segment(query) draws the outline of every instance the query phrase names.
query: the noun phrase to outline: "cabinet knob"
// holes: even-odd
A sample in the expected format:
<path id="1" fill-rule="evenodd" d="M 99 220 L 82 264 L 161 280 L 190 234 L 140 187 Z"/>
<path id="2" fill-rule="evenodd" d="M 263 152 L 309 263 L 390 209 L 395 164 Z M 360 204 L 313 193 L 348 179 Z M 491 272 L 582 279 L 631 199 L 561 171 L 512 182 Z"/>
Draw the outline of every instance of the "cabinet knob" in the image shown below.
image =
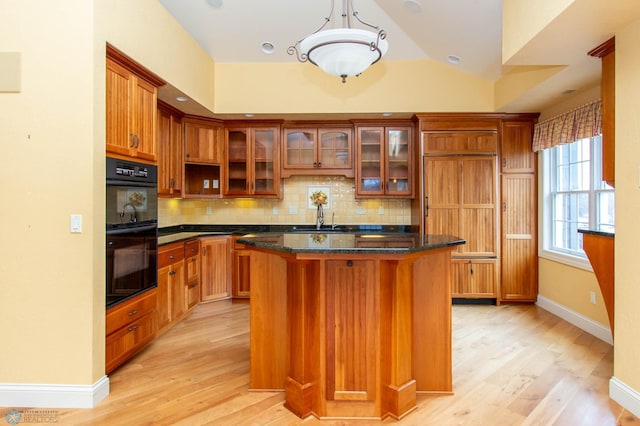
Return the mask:
<path id="1" fill-rule="evenodd" d="M 185 153 L 185 157 L 188 158 L 190 158 L 190 154 L 189 153 Z"/>
<path id="2" fill-rule="evenodd" d="M 140 327 L 138 325 L 134 325 L 128 328 L 128 330 L 129 332 L 134 331 Z"/>
<path id="3" fill-rule="evenodd" d="M 169 256 L 170 259 L 174 259 L 174 255 L 172 254 L 170 255 Z"/>
<path id="4" fill-rule="evenodd" d="M 131 316 L 129 317 L 136 315 L 138 312 L 138 310 L 135 310 L 128 312 L 128 316 Z"/>
<path id="5" fill-rule="evenodd" d="M 348 267 L 352 267 L 353 266 L 353 262 L 352 260 L 348 260 L 346 263 L 346 264 Z"/>

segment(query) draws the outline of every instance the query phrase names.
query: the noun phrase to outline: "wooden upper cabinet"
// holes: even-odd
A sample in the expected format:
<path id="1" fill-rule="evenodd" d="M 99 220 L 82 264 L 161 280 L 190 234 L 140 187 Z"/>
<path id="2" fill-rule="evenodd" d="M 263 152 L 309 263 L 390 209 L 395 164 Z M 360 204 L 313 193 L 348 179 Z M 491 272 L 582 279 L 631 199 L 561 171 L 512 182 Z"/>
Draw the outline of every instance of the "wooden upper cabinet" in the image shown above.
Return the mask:
<path id="1" fill-rule="evenodd" d="M 504 173 L 534 173 L 536 166 L 536 154 L 532 151 L 533 131 L 533 121 L 502 121 L 502 128 L 501 155 L 501 171 Z"/>
<path id="2" fill-rule="evenodd" d="M 183 119 L 184 131 L 184 161 L 191 163 L 221 164 L 223 160 L 223 128 L 221 123 L 205 120 L 190 118 Z"/>
<path id="3" fill-rule="evenodd" d="M 109 46 L 107 50 L 106 73 L 106 149 L 107 153 L 139 160 L 145 160 L 149 162 L 155 162 L 157 157 L 156 147 L 157 87 L 165 83 L 150 73 L 142 75 L 137 71 L 144 72 L 142 68 Z M 126 65 L 131 65 L 132 69 Z"/>
<path id="4" fill-rule="evenodd" d="M 182 195 L 183 173 L 183 132 L 180 114 L 169 107 L 159 104 L 158 111 L 158 130 L 157 134 L 158 148 L 158 196 L 163 197 L 179 197 Z"/>
<path id="5" fill-rule="evenodd" d="M 223 190 L 224 196 L 246 196 L 276 198 L 280 196 L 279 168 L 279 127 L 234 127 L 225 129 L 226 148 L 225 153 L 226 158 Z"/>
<path id="6" fill-rule="evenodd" d="M 615 155 L 615 38 L 612 38 L 587 53 L 592 56 L 601 58 L 601 88 L 602 110 L 602 170 L 603 180 L 613 187 L 615 187 L 615 163 L 614 159 Z"/>
<path id="7" fill-rule="evenodd" d="M 498 146 L 497 145 L 498 138 L 496 132 L 492 131 L 470 131 L 468 132 L 424 132 L 422 141 L 424 153 L 429 155 L 434 154 L 485 154 L 489 153 L 493 154 L 497 153 Z"/>
<path id="8" fill-rule="evenodd" d="M 294 175 L 343 175 L 347 177 L 354 177 L 353 167 L 352 128 L 340 128 L 310 127 L 306 128 L 290 127 L 283 130 L 282 158 L 283 157 L 281 176 L 286 177 Z"/>
<path id="9" fill-rule="evenodd" d="M 412 146 L 413 130 L 412 126 L 363 126 L 356 128 L 356 197 L 390 197 L 413 198 L 413 171 Z"/>

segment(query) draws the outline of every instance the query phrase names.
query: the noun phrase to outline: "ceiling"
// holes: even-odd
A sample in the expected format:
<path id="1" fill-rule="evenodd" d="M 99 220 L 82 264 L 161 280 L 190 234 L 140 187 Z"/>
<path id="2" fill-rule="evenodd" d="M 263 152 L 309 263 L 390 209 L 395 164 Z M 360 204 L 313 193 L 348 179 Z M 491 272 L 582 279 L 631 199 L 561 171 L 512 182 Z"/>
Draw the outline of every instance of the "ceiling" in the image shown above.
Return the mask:
<path id="1" fill-rule="evenodd" d="M 616 29 L 640 16 L 640 3 L 636 0 L 575 0 L 563 13 L 503 66 L 502 61 L 502 0 L 352 0 L 360 19 L 386 30 L 389 49 L 383 60 L 404 60 L 429 58 L 490 81 L 497 81 L 503 76 L 536 66 L 560 65 L 559 71 L 521 96 L 500 107 L 500 111 L 513 112 L 538 111 L 562 100 L 567 91 L 581 92 L 599 85 L 600 60 L 587 56 L 587 52 L 614 35 Z M 158 0 L 217 63 L 295 62 L 296 58 L 287 54 L 287 48 L 321 27 L 331 10 L 331 0 Z M 166 87 L 159 92 L 160 98 L 188 113 L 207 115 L 208 111 L 198 106 L 175 105 L 176 88 Z M 331 25 L 341 26 L 342 1 L 337 0 Z M 275 47 L 270 55 L 262 51 L 262 46 L 266 41 Z M 456 65 L 448 60 L 450 54 L 461 59 Z M 352 23 L 352 27 L 365 28 L 359 24 Z"/>

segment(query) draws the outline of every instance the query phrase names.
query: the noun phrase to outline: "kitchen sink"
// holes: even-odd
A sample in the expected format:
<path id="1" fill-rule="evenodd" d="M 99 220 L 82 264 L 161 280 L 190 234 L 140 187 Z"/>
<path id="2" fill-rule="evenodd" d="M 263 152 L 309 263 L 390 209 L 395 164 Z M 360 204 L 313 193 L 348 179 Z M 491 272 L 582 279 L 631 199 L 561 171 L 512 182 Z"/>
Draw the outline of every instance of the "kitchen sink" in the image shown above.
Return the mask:
<path id="1" fill-rule="evenodd" d="M 292 233 L 337 233 L 354 232 L 354 231 L 342 226 L 336 226 L 332 228 L 331 226 L 323 226 L 319 229 L 316 229 L 316 226 L 312 225 L 298 225 L 290 228 L 285 232 Z"/>

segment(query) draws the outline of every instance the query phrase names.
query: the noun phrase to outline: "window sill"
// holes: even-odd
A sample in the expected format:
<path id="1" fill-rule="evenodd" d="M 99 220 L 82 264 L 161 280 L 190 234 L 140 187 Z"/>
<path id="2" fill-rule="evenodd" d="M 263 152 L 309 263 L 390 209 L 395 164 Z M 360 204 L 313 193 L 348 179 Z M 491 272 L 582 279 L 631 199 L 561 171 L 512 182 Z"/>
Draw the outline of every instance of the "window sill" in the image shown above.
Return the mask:
<path id="1" fill-rule="evenodd" d="M 539 257 L 581 269 L 593 272 L 592 267 L 588 259 L 548 250 L 540 250 Z"/>

